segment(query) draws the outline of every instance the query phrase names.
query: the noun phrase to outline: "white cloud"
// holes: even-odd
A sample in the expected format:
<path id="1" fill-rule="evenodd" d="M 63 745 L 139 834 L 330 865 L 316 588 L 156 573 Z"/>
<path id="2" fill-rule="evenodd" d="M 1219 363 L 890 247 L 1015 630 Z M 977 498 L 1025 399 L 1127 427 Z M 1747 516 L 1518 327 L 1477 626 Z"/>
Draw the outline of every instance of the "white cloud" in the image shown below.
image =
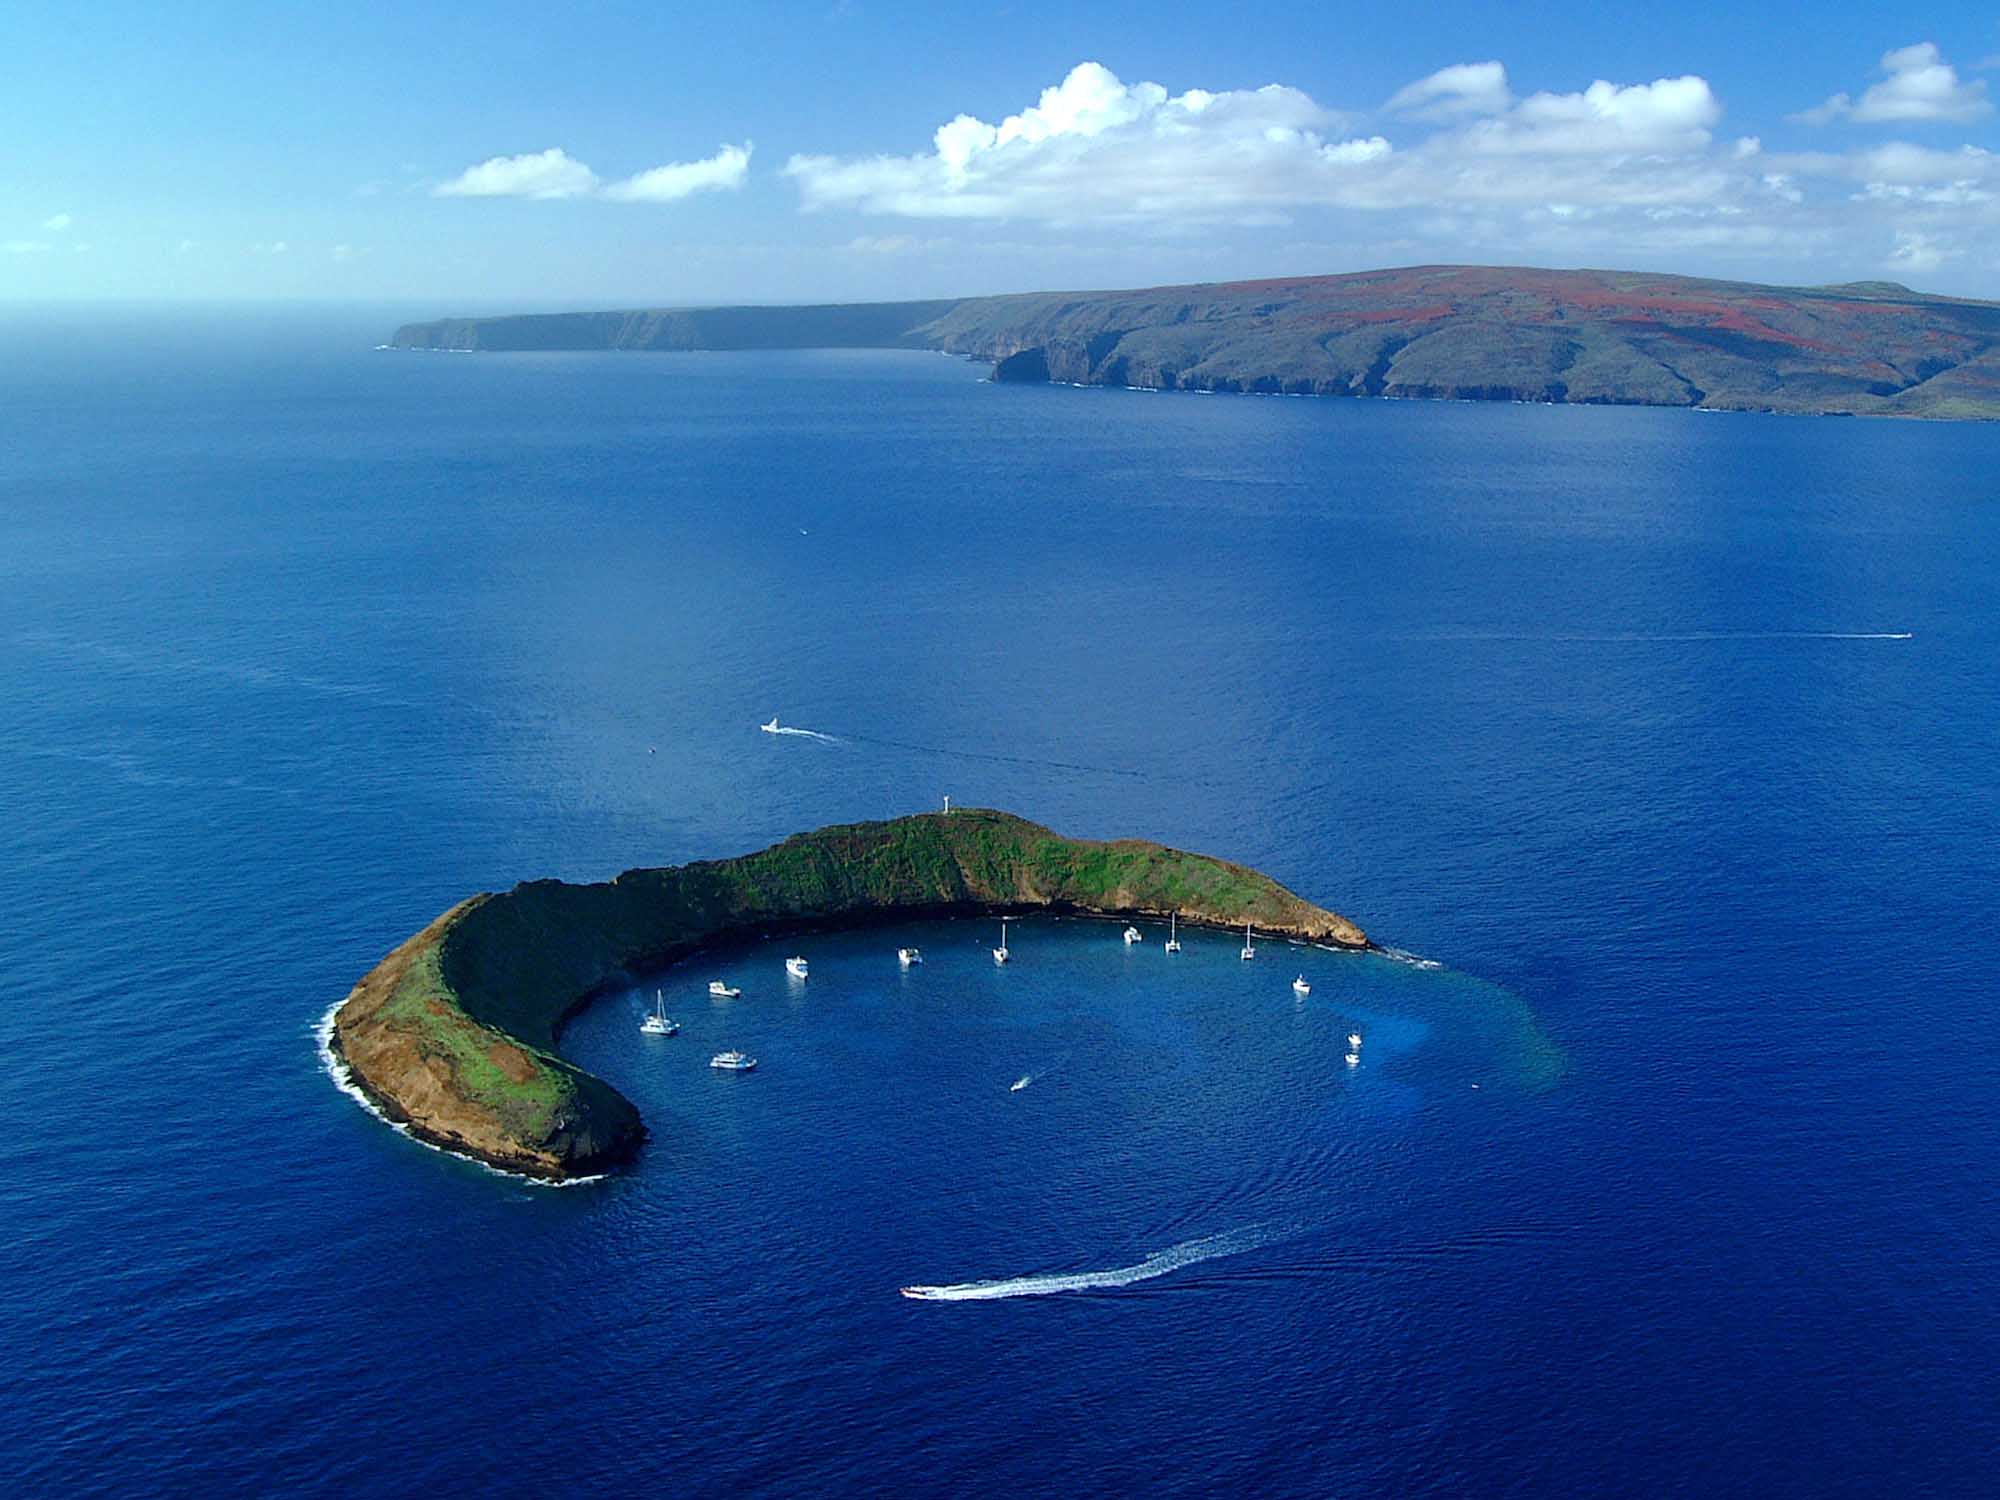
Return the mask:
<path id="1" fill-rule="evenodd" d="M 1388 111 L 1409 114 L 1421 119 L 1446 119 L 1467 115 L 1495 115 L 1503 112 L 1513 104 L 1504 66 L 1496 61 L 1447 66 L 1399 90 L 1386 104 Z"/>
<path id="2" fill-rule="evenodd" d="M 1934 121 L 1965 123 L 1982 118 L 1993 111 L 1984 80 L 1962 81 L 1934 43 L 1924 42 L 1887 52 L 1879 63 L 1886 78 L 1868 88 L 1857 102 L 1844 92 L 1834 94 L 1818 106 L 1792 117 L 1804 123 L 1825 124 L 1837 119 L 1849 119 L 1859 123 Z"/>
<path id="3" fill-rule="evenodd" d="M 1337 178 L 1390 154 L 1382 137 L 1327 140 L 1342 120 L 1298 90 L 1278 85 L 1216 93 L 1194 89 L 1172 97 L 1157 83 L 1126 84 L 1100 64 L 1085 62 L 1041 95 L 1038 103 L 994 125 L 963 113 L 937 129 L 929 153 L 861 158 L 794 155 L 783 170 L 797 184 L 804 208 L 851 207 L 912 217 L 1040 219 L 1051 222 L 1246 219 L 1291 205 L 1325 200 Z"/>
<path id="4" fill-rule="evenodd" d="M 66 212 L 55 214 L 42 222 L 40 228 L 45 231 L 58 233 L 68 230 L 74 222 L 73 216 Z"/>
<path id="5" fill-rule="evenodd" d="M 1207 223 L 1274 224 L 1296 209 L 1317 206 L 1376 211 L 1477 204 L 1578 209 L 1682 204 L 1720 208 L 1757 188 L 1756 177 L 1709 148 L 1722 108 L 1705 79 L 1689 76 L 1626 86 L 1599 80 L 1580 92 L 1513 98 L 1498 63 L 1460 64 L 1419 79 L 1390 101 L 1420 133 L 1406 146 L 1377 135 L 1340 137 L 1344 116 L 1283 85 L 1223 93 L 1194 89 L 1173 97 L 1157 83 L 1126 84 L 1097 63 L 1084 63 L 1030 108 L 995 125 L 963 113 L 936 130 L 929 153 L 851 158 L 796 155 L 785 166 L 807 210 L 841 206 L 913 218 L 1012 218 L 1056 223 L 1121 222 L 1171 229 Z"/>
<path id="6" fill-rule="evenodd" d="M 1885 262 L 1890 269 L 1907 272 L 1925 272 L 1935 270 L 1956 253 L 1944 247 L 1935 236 L 1913 231 L 1898 231 L 1895 236 L 1895 243 Z"/>
<path id="7" fill-rule="evenodd" d="M 1710 128 L 1719 121 L 1723 110 L 1706 81 L 1694 75 L 1622 87 L 1600 79 L 1578 94 L 1536 93 L 1500 118 L 1478 122 L 1468 130 L 1468 144 L 1480 151 L 1591 154 L 1628 151 L 1687 152 L 1708 145 Z"/>
<path id="8" fill-rule="evenodd" d="M 656 167 L 605 187 L 600 196 L 616 201 L 637 202 L 672 202 L 702 191 L 740 188 L 746 178 L 754 143 L 746 142 L 740 146 L 724 145 L 711 157 L 694 162 L 674 163 Z"/>
<path id="9" fill-rule="evenodd" d="M 922 253 L 950 247 L 953 242 L 946 238 L 923 238 L 907 235 L 870 236 L 862 235 L 853 238 L 841 247 L 847 253 L 865 256 L 896 256 Z"/>
<path id="10" fill-rule="evenodd" d="M 29 255 L 49 252 L 53 247 L 48 241 L 15 239 L 0 242 L 0 254 L 19 255 Z"/>
<path id="11" fill-rule="evenodd" d="M 432 189 L 434 197 L 522 197 L 541 200 L 558 199 L 587 195 L 595 189 L 599 181 L 592 170 L 557 147 L 539 152 L 489 158 Z"/>

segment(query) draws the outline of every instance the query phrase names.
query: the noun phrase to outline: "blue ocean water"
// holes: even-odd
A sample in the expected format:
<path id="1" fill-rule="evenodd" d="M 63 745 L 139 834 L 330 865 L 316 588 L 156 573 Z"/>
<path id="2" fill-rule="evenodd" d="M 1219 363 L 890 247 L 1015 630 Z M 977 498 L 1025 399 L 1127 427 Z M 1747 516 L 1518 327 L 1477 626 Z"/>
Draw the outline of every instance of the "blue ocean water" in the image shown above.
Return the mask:
<path id="1" fill-rule="evenodd" d="M 1993 1006 L 2000 432 L 1986 428 L 1585 409 L 1204 397 L 991 386 L 968 364 L 920 354 L 419 357 L 372 350 L 400 311 L 169 313 L 0 319 L 0 1027 L 0 1464 L 26 1493 L 677 1493 L 1990 1495 L 2000 1443 L 2000 1009 Z M 1086 835 L 1141 834 L 1251 862 L 1438 967 L 1192 935 L 1177 959 L 1092 922 L 1025 922 L 1002 972 L 978 923 L 816 938 L 803 990 L 765 944 L 659 977 L 680 1037 L 639 1036 L 650 985 L 587 1011 L 566 1046 L 638 1100 L 656 1134 L 637 1170 L 591 1186 L 537 1189 L 421 1148 L 365 1115 L 321 1070 L 314 1026 L 379 954 L 467 891 L 742 851 L 810 825 L 931 808 L 946 793 Z M 761 1059 L 740 1078 L 704 1066 L 730 1044 Z M 830 740 L 757 734 L 773 712 Z M 711 969 L 740 979 L 740 1001 L 709 1001 Z"/>

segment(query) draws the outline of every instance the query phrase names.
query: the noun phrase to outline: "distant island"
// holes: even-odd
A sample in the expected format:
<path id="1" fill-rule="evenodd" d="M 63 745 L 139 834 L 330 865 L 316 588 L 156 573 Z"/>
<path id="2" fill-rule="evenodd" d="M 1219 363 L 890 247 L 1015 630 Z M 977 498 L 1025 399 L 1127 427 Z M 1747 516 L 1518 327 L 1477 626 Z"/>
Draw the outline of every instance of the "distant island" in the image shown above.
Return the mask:
<path id="1" fill-rule="evenodd" d="M 789 307 L 724 307 L 451 319 L 403 325 L 392 337 L 394 348 L 469 350 L 763 350 L 830 347 L 936 350 L 992 362 L 996 380 L 1236 393 L 1679 406 L 1723 410 L 1973 419 L 2000 418 L 2000 303 L 1928 295 L 1888 281 L 1788 288 L 1632 272 L 1433 266 L 1338 275 L 1119 291 L 1021 294 L 956 300 Z"/>
<path id="2" fill-rule="evenodd" d="M 1139 840 L 1072 840 L 1006 812 L 964 809 L 820 829 L 739 858 L 630 871 L 605 884 L 535 881 L 459 903 L 395 949 L 362 978 L 332 1015 L 326 1046 L 347 1079 L 387 1116 L 421 1139 L 504 1169 L 553 1180 L 593 1175 L 632 1157 L 646 1136 L 638 1110 L 614 1088 L 554 1052 L 563 1023 L 596 997 L 710 946 L 780 934 L 946 916 L 1067 911 L 1115 917 L 1180 915 L 1183 924 L 1234 927 L 1248 920 L 1270 935 L 1351 948 L 1370 946 L 1363 930 L 1244 866 Z"/>

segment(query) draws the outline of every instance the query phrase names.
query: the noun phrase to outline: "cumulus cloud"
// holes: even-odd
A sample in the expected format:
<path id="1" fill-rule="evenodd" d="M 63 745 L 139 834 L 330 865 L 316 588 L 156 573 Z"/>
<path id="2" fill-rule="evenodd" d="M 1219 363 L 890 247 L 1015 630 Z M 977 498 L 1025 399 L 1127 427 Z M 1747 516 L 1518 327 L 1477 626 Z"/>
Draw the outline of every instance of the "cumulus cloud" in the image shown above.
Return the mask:
<path id="1" fill-rule="evenodd" d="M 1460 204 L 1606 206 L 1714 202 L 1754 180 L 1708 149 L 1722 107 L 1705 79 L 1688 76 L 1625 86 L 1601 80 L 1580 91 L 1513 98 L 1500 63 L 1468 63 L 1442 69 L 1396 93 L 1389 108 L 1428 132 L 1406 145 L 1348 131 L 1345 116 L 1282 84 L 1224 93 L 1193 88 L 1175 96 L 1156 83 L 1126 84 L 1098 63 L 1084 63 L 1027 109 L 993 124 L 963 113 L 936 130 L 928 153 L 866 157 L 794 156 L 785 166 L 807 210 L 841 207 L 914 218 L 1013 218 L 1057 223 L 1146 221 L 1165 228 L 1203 223 L 1269 224 L 1309 205 L 1378 210 Z"/>
<path id="2" fill-rule="evenodd" d="M 1965 123 L 1988 116 L 1993 109 L 1984 80 L 1962 81 L 1934 43 L 1924 42 L 1892 50 L 1883 56 L 1879 66 L 1885 77 L 1867 89 L 1857 102 L 1846 92 L 1833 94 L 1820 105 L 1793 116 L 1800 122 L 1820 125 L 1844 118 L 1860 123 L 1939 121 Z"/>
<path id="3" fill-rule="evenodd" d="M 1470 115 L 1492 115 L 1502 113 L 1513 104 L 1504 66 L 1496 61 L 1447 66 L 1399 90 L 1387 103 L 1387 110 L 1420 118 L 1441 120 Z"/>
<path id="4" fill-rule="evenodd" d="M 605 187 L 600 196 L 616 201 L 637 202 L 672 202 L 699 192 L 739 188 L 746 178 L 753 145 L 747 141 L 740 146 L 724 145 L 711 157 L 692 162 L 668 164 L 645 171 Z"/>
<path id="5" fill-rule="evenodd" d="M 598 186 L 598 177 L 589 167 L 569 157 L 562 149 L 553 147 L 540 152 L 491 157 L 432 189 L 434 197 L 522 197 L 541 200 L 569 198 L 588 194 Z"/>
<path id="6" fill-rule="evenodd" d="M 1706 146 L 1723 110 L 1707 82 L 1696 75 L 1624 87 L 1600 79 L 1578 94 L 1542 92 L 1531 96 L 1498 118 L 1479 121 L 1467 131 L 1467 142 L 1481 151 L 1576 154 L 1637 151 L 1654 152 L 1690 152 Z"/>
<path id="7" fill-rule="evenodd" d="M 665 164 L 607 184 L 587 165 L 555 147 L 539 152 L 491 158 L 432 188 L 433 197 L 508 197 L 544 200 L 597 197 L 613 201 L 665 203 L 678 200 L 699 192 L 740 187 L 747 175 L 752 146 L 747 142 L 739 146 L 723 145 L 714 156 L 698 161 Z"/>
<path id="8" fill-rule="evenodd" d="M 1243 218 L 1287 205 L 1322 200 L 1342 175 L 1388 155 L 1389 143 L 1380 137 L 1338 139 L 1342 118 L 1298 90 L 1279 85 L 1215 93 L 1195 88 L 1174 96 L 1157 83 L 1126 84 L 1101 64 L 1086 61 L 1041 94 L 1037 104 L 993 124 L 963 113 L 935 130 L 930 152 L 855 158 L 795 154 L 785 166 L 807 209 L 849 206 L 867 211 L 927 218 L 1026 218 L 1056 221 Z"/>

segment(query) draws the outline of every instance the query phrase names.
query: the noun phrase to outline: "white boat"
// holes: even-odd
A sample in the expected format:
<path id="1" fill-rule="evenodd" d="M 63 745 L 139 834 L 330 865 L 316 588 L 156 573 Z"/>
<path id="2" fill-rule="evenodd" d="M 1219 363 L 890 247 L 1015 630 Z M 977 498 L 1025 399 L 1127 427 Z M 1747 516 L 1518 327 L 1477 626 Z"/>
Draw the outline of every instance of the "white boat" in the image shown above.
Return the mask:
<path id="1" fill-rule="evenodd" d="M 757 1061 L 738 1050 L 733 1049 L 716 1054 L 711 1060 L 711 1067 L 719 1070 L 730 1071 L 750 1071 L 756 1067 Z"/>
<path id="2" fill-rule="evenodd" d="M 780 725 L 778 716 L 774 715 L 769 722 L 760 725 L 761 730 L 767 733 L 776 734 L 780 732 Z"/>
<path id="3" fill-rule="evenodd" d="M 712 997 L 729 999 L 738 998 L 741 993 L 740 988 L 730 986 L 721 980 L 711 980 L 708 985 L 708 992 Z"/>
<path id="4" fill-rule="evenodd" d="M 1143 942 L 1143 936 L 1135 926 L 1128 925 L 1123 934 L 1123 941 L 1128 946 Z"/>
<path id="5" fill-rule="evenodd" d="M 1177 913 L 1172 913 L 1170 917 L 1170 936 L 1163 950 L 1168 953 L 1177 953 L 1181 951 L 1181 946 L 1177 937 Z"/>
<path id="6" fill-rule="evenodd" d="M 663 1008 L 663 997 L 660 991 L 656 989 L 656 1005 L 654 1011 L 642 1020 L 640 1028 L 642 1033 L 650 1035 L 671 1036 L 677 1033 L 679 1029 L 678 1023 L 665 1016 Z"/>
<path id="7" fill-rule="evenodd" d="M 1309 995 L 1311 991 L 1311 986 L 1300 974 L 1292 983 L 1292 989 L 1297 995 L 1304 996 Z"/>
<path id="8" fill-rule="evenodd" d="M 1244 946 L 1240 954 L 1241 959 L 1245 961 L 1254 960 L 1256 953 L 1250 923 L 1246 921 L 1246 933 Z"/>
<path id="9" fill-rule="evenodd" d="M 1358 1050 L 1362 1044 L 1362 1036 L 1358 1033 L 1349 1033 L 1347 1040 L 1350 1050 Z"/>
<path id="10" fill-rule="evenodd" d="M 899 964 L 905 968 L 923 963 L 922 951 L 916 947 L 904 947 L 898 949 L 898 955 Z"/>
<path id="11" fill-rule="evenodd" d="M 800 980 L 806 980 L 808 976 L 808 962 L 803 956 L 793 956 L 785 960 L 785 970 L 790 977 Z"/>
<path id="12" fill-rule="evenodd" d="M 1357 1053 L 1353 1052 L 1348 1052 L 1345 1057 L 1345 1062 L 1350 1068 L 1358 1065 L 1359 1058 Z"/>
<path id="13" fill-rule="evenodd" d="M 1000 944 L 992 950 L 993 959 L 998 964 L 1006 964 L 1010 958 L 1010 953 L 1007 943 L 1007 921 L 1003 918 Z"/>

